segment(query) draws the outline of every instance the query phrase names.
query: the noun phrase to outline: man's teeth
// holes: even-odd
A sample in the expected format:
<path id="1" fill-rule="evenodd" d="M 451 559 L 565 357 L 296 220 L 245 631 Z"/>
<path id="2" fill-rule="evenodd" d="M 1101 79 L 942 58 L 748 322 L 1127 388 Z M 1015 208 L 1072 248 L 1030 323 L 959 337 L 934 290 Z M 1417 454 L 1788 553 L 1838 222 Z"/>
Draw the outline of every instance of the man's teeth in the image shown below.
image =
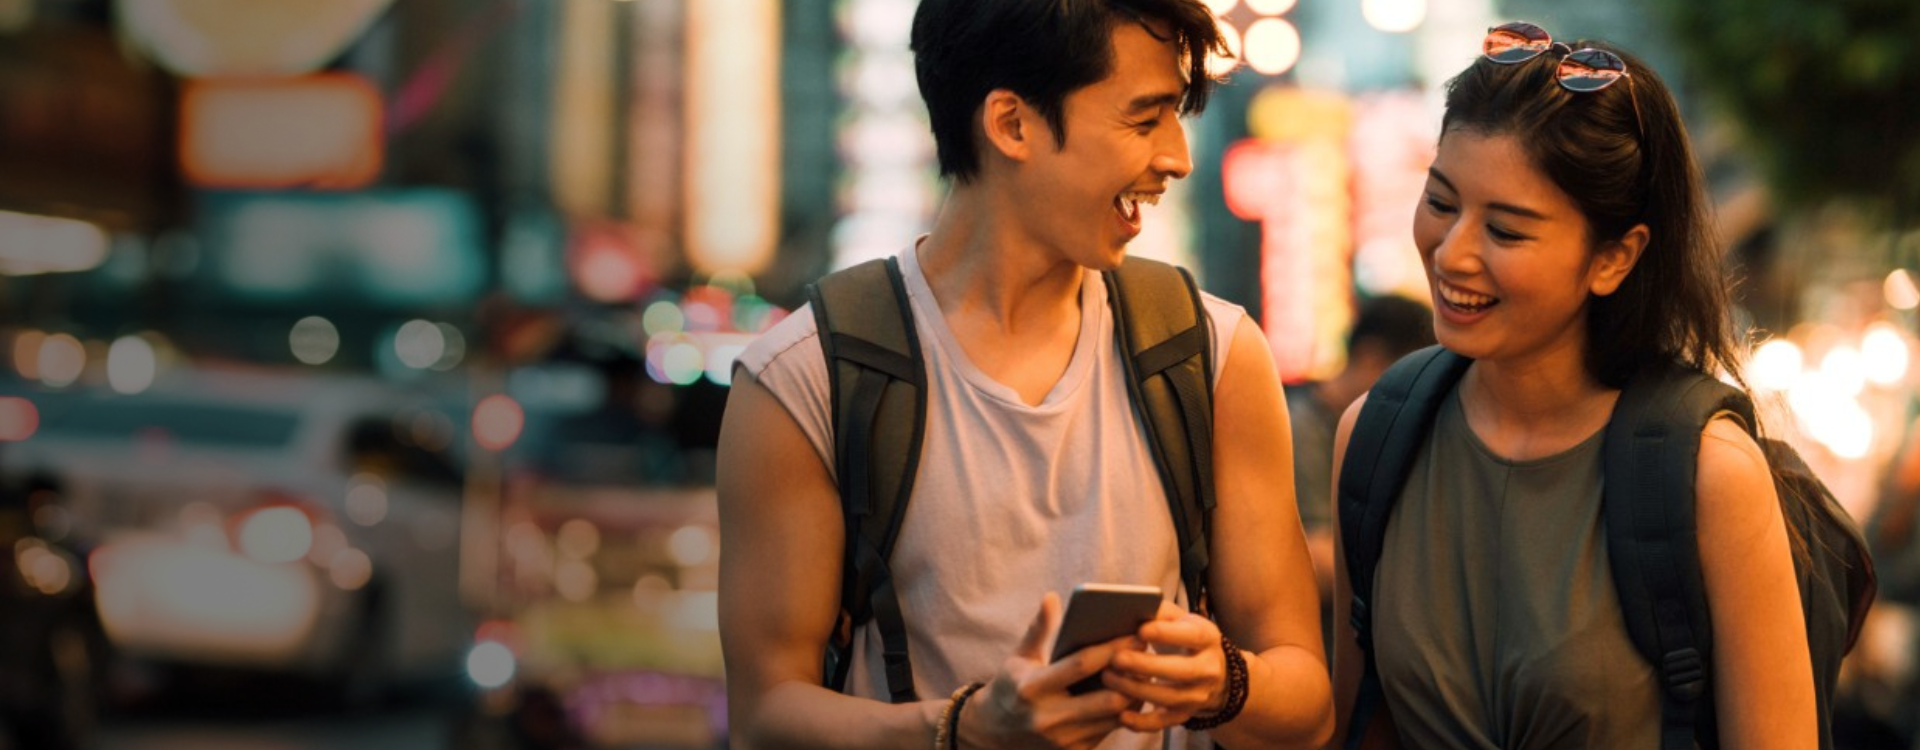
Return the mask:
<path id="1" fill-rule="evenodd" d="M 1130 222 L 1138 221 L 1140 214 L 1139 208 L 1140 204 L 1154 205 L 1158 203 L 1159 195 L 1155 193 L 1127 192 L 1119 195 L 1115 200 L 1115 208 L 1124 218 Z"/>

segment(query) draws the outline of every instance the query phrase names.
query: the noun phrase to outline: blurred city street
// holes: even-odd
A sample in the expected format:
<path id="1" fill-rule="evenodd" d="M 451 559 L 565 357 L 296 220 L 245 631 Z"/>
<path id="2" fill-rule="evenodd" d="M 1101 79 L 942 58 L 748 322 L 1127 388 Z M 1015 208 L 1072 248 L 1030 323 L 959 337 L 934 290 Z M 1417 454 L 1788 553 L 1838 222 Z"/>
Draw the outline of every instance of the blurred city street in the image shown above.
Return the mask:
<path id="1" fill-rule="evenodd" d="M 421 750 L 434 748 L 489 747 L 484 744 L 453 744 L 455 729 L 445 717 L 431 712 L 403 712 L 346 718 L 323 716 L 283 719 L 173 718 L 117 721 L 101 728 L 98 750 Z"/>

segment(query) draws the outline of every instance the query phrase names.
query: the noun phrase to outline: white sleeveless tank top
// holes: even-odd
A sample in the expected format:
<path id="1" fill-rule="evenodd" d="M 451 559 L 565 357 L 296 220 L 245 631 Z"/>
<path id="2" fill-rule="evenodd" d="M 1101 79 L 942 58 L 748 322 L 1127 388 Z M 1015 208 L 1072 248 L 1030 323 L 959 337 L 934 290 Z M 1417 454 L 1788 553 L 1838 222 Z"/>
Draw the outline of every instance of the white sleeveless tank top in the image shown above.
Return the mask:
<path id="1" fill-rule="evenodd" d="M 989 679 L 1017 644 L 1048 590 L 1065 595 L 1084 582 L 1144 584 L 1180 593 L 1176 535 L 1162 486 L 1128 393 L 1102 275 L 1083 274 L 1080 333 L 1069 366 L 1040 404 L 1027 406 L 1016 392 L 975 368 L 949 330 L 919 266 L 913 247 L 898 255 L 926 362 L 929 388 L 923 455 L 892 562 L 908 635 L 916 692 L 924 699 L 943 697 L 966 682 Z M 760 337 L 738 361 L 791 412 L 831 473 L 833 452 L 829 381 L 812 313 L 804 307 Z M 885 700 L 880 635 L 870 624 L 855 632 L 848 693 Z M 1204 306 L 1212 324 L 1216 385 L 1243 309 L 1207 294 Z M 1207 739 L 1175 729 L 1170 738 L 1118 730 L 1099 746 L 1103 749 L 1211 746 Z"/>

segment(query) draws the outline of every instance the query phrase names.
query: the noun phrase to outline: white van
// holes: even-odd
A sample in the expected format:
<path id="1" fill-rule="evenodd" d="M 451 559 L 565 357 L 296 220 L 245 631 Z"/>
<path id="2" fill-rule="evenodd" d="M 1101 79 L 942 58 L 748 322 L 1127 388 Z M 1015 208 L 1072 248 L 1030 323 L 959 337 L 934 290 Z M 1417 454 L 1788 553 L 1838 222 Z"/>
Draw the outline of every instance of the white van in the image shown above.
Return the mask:
<path id="1" fill-rule="evenodd" d="M 43 391 L 8 389 L 36 404 L 39 427 L 24 441 L 0 445 L 0 475 L 50 477 L 64 497 L 63 534 L 85 550 L 101 624 L 117 653 L 161 661 L 305 674 L 337 683 L 349 696 L 368 697 L 396 681 L 457 676 L 476 621 L 458 597 L 461 478 L 451 457 L 462 414 L 442 407 L 450 402 L 369 379 L 256 372 L 179 371 L 137 396 L 87 390 Z"/>

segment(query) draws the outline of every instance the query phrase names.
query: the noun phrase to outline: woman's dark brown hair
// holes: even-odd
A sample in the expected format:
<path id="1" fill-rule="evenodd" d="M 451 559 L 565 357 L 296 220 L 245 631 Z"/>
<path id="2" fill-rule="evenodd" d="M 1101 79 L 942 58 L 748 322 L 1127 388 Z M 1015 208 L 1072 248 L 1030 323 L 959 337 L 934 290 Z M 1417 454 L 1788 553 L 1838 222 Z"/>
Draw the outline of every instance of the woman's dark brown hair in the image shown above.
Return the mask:
<path id="1" fill-rule="evenodd" d="M 1676 360 L 1708 373 L 1726 371 L 1741 383 L 1741 358 L 1731 322 L 1730 298 L 1720 250 L 1712 230 L 1703 177 L 1693 157 L 1687 134 L 1670 90 L 1655 72 L 1637 57 L 1604 42 L 1576 41 L 1572 48 L 1601 48 L 1621 56 L 1632 76 L 1598 92 L 1576 93 L 1562 88 L 1553 80 L 1560 55 L 1554 51 L 1522 64 L 1504 65 L 1482 58 L 1448 83 L 1442 133 L 1458 130 L 1514 136 L 1537 167 L 1574 201 L 1589 223 L 1589 247 L 1619 238 L 1639 223 L 1649 227 L 1650 240 L 1633 270 L 1613 295 L 1592 298 L 1587 319 L 1587 367 L 1602 384 L 1618 389 L 1641 367 L 1662 359 Z"/>
<path id="2" fill-rule="evenodd" d="M 1640 59 L 1606 42 L 1570 42 L 1572 49 L 1592 47 L 1616 53 L 1626 62 L 1630 77 L 1597 92 L 1566 91 L 1554 79 L 1560 55 L 1554 51 L 1522 64 L 1502 65 L 1482 57 L 1448 83 L 1442 137 L 1456 130 L 1516 137 L 1533 163 L 1570 197 L 1588 222 L 1588 247 L 1618 239 L 1639 223 L 1647 225 L 1651 239 L 1632 270 L 1614 294 L 1589 300 L 1585 365 L 1601 384 L 1620 389 L 1642 367 L 1673 360 L 1711 375 L 1725 373 L 1752 397 L 1742 374 L 1742 347 L 1733 328 L 1730 289 L 1719 244 L 1712 228 L 1704 178 L 1694 158 L 1677 105 L 1665 82 Z M 1784 509 L 1814 504 L 1815 499 L 1785 482 L 1779 465 L 1770 465 Z M 1787 525 L 1793 551 L 1804 562 L 1808 543 L 1792 524 Z"/>

